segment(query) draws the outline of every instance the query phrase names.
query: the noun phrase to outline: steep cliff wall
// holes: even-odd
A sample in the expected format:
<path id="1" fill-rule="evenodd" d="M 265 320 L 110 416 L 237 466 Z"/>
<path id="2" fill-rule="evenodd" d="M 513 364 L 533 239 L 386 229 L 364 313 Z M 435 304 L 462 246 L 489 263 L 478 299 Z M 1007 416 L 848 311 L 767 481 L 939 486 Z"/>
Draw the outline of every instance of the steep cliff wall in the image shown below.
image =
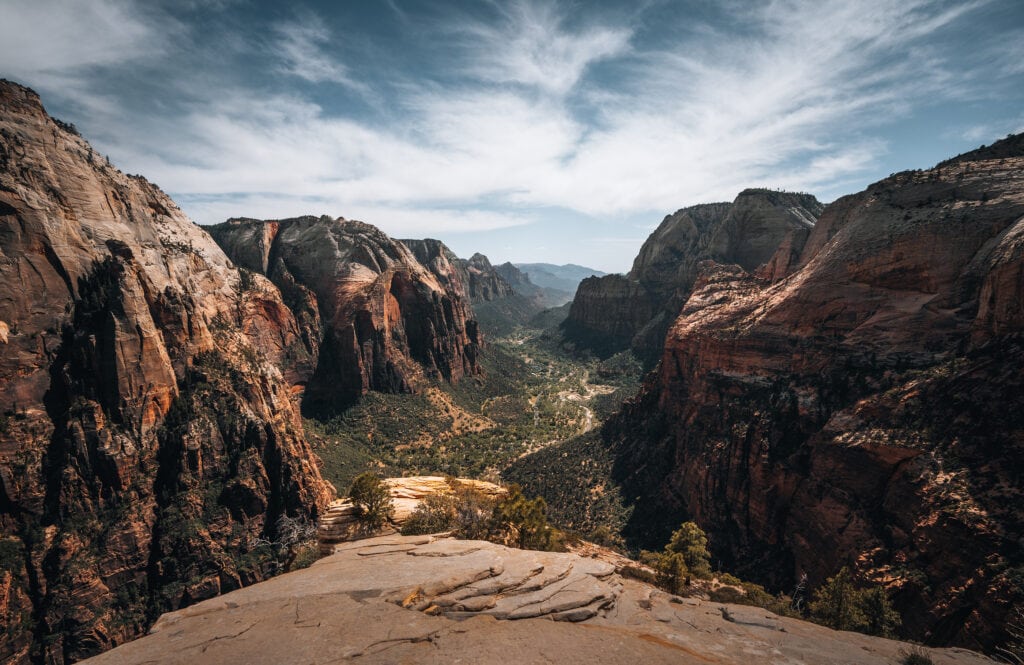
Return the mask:
<path id="1" fill-rule="evenodd" d="M 299 319 L 309 321 L 311 343 L 306 345 L 314 371 L 305 379 L 304 407 L 315 413 L 328 413 L 350 404 L 367 391 L 403 392 L 413 390 L 425 376 L 456 382 L 465 375 L 478 372 L 479 334 L 467 296 L 469 292 L 463 273 L 442 243 L 427 240 L 416 246 L 427 263 L 425 268 L 406 244 L 392 239 L 368 224 L 340 219 L 303 217 L 293 219 L 268 221 L 236 219 L 209 228 L 210 233 L 239 266 L 266 275 L 279 286 Z M 319 321 L 319 331 L 312 330 Z"/>
<path id="2" fill-rule="evenodd" d="M 705 204 L 682 209 L 666 217 L 644 244 L 628 274 L 586 279 L 581 283 L 563 328 L 567 339 L 602 356 L 631 347 L 641 355 L 652 360 L 658 358 L 667 331 L 689 295 L 699 272 L 700 263 L 706 260 L 739 265 L 750 273 L 772 260 L 783 243 L 802 247 L 822 207 L 812 195 L 751 189 L 740 193 L 733 203 Z"/>
<path id="3" fill-rule="evenodd" d="M 1021 546 L 1024 454 L 1024 353 L 1021 312 L 1024 259 L 1024 149 L 987 160 L 970 155 L 928 171 L 900 173 L 827 207 L 799 252 L 792 244 L 759 279 L 740 269 L 707 264 L 668 335 L 658 370 L 609 433 L 619 447 L 618 473 L 635 495 L 642 495 L 633 526 L 636 535 L 663 532 L 689 515 L 709 531 L 714 553 L 731 569 L 783 588 L 804 572 L 816 583 L 848 564 L 863 578 L 889 586 L 904 616 L 905 634 L 934 643 L 989 647 L 998 642 L 1008 607 L 1023 599 L 1024 550 Z"/>
<path id="4" fill-rule="evenodd" d="M 256 539 L 275 539 L 275 519 L 284 514 L 310 519 L 333 497 L 305 440 L 287 385 L 276 368 L 288 347 L 300 338 L 300 329 L 270 282 L 258 277 L 246 285 L 216 244 L 152 183 L 117 171 L 76 134 L 47 115 L 34 91 L 0 80 L 0 321 L 4 321 L 0 354 L 0 600 L 5 624 L 0 632 L 0 661 L 69 663 L 139 635 L 162 612 L 265 578 L 274 570 L 273 554 Z"/>

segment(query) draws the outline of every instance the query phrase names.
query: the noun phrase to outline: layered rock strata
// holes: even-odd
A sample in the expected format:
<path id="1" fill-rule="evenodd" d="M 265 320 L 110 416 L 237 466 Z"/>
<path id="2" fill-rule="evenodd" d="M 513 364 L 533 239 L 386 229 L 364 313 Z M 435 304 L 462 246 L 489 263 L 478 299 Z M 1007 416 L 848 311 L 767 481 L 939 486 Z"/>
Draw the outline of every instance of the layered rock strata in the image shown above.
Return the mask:
<path id="1" fill-rule="evenodd" d="M 811 195 L 751 189 L 740 193 L 732 203 L 705 204 L 682 209 L 666 217 L 644 244 L 628 274 L 589 278 L 580 283 L 564 328 L 567 340 L 605 356 L 631 347 L 645 358 L 658 358 L 668 327 L 678 315 L 697 278 L 701 262 L 709 260 L 728 265 L 735 264 L 751 272 L 772 261 L 783 243 L 796 252 L 803 246 L 823 206 Z"/>
<path id="2" fill-rule="evenodd" d="M 266 221 L 235 218 L 208 230 L 237 265 L 271 279 L 279 287 L 303 328 L 303 344 L 292 353 L 299 362 L 287 366 L 295 375 L 297 388 L 304 390 L 304 407 L 317 414 L 328 414 L 349 405 L 366 391 L 405 392 L 417 389 L 427 377 L 456 382 L 464 376 L 478 373 L 479 333 L 468 299 L 468 288 L 459 268 L 453 264 L 446 247 L 426 240 L 420 248 L 429 267 L 422 265 L 408 246 L 361 222 L 321 217 Z"/>
<path id="3" fill-rule="evenodd" d="M 905 635 L 931 642 L 990 649 L 1006 638 L 1002 631 L 1010 606 L 1024 601 L 1021 585 L 1024 484 L 1024 347 L 1021 342 L 1024 262 L 1024 146 L 1016 136 L 986 152 L 966 155 L 930 170 L 900 173 L 827 206 L 801 249 L 784 244 L 759 279 L 741 268 L 707 264 L 668 335 L 658 370 L 608 434 L 619 450 L 618 474 L 639 498 L 633 526 L 638 534 L 652 528 L 663 538 L 685 515 L 701 523 L 726 568 L 785 590 L 804 572 L 814 585 L 849 564 L 863 581 L 887 586 L 903 614 Z"/>
<path id="4" fill-rule="evenodd" d="M 148 636 L 89 661 L 93 664 L 135 662 L 162 664 L 192 663 L 247 664 L 291 662 L 316 663 L 348 662 L 389 663 L 515 662 L 699 664 L 792 663 L 879 665 L 896 662 L 908 645 L 779 617 L 759 608 L 712 603 L 669 595 L 634 580 L 623 578 L 609 564 L 576 555 L 513 550 L 486 542 L 388 536 L 351 543 L 307 568 L 162 617 Z M 936 665 L 984 665 L 992 662 L 972 652 L 946 649 L 927 653 Z"/>
<path id="5" fill-rule="evenodd" d="M 333 495 L 301 433 L 301 421 L 277 365 L 302 332 L 275 288 L 260 276 L 243 288 L 242 277 L 215 243 L 153 183 L 117 171 L 69 126 L 49 118 L 34 91 L 0 80 L 0 320 L 4 321 L 0 362 L 0 598 L 4 624 L 0 634 L 0 660 L 9 663 L 77 661 L 138 635 L 161 613 L 265 578 L 274 571 L 274 554 L 254 543 L 275 538 L 279 516 L 311 520 Z"/>

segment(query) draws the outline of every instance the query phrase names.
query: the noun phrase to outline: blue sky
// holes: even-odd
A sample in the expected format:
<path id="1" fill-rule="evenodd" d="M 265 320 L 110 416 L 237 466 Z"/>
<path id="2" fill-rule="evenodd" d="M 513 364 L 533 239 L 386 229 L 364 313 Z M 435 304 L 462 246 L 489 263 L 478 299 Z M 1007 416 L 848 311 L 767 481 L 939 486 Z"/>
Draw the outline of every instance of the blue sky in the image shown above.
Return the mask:
<path id="1" fill-rule="evenodd" d="M 572 262 L 610 271 L 626 271 L 644 239 L 666 214 L 690 204 L 731 199 L 744 187 L 761 186 L 810 191 L 826 202 L 901 169 L 920 168 L 1024 128 L 1024 2 L 1020 0 L 844 0 L 564 2 L 549 0 L 438 2 L 379 0 L 294 3 L 250 1 L 0 0 L 0 75 L 37 88 L 51 114 L 73 123 L 122 170 L 145 175 L 173 196 L 194 220 L 208 225 L 236 215 L 266 218 L 323 213 L 371 222 L 395 237 L 438 237 L 464 257 L 481 250 L 494 260 Z"/>

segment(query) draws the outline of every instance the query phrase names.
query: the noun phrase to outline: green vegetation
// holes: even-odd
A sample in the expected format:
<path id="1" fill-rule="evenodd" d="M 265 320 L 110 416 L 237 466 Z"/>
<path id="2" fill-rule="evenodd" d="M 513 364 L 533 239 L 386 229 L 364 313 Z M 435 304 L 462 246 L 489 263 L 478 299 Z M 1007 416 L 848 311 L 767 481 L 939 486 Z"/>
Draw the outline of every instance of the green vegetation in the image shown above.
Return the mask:
<path id="1" fill-rule="evenodd" d="M 557 345 L 557 341 L 534 330 L 519 330 L 509 338 L 490 341 L 481 362 L 483 375 L 465 378 L 454 386 L 438 381 L 413 394 L 368 393 L 356 405 L 329 420 L 305 419 L 305 429 L 315 450 L 323 462 L 323 475 L 337 487 L 347 487 L 358 474 L 371 470 L 383 476 L 430 474 L 498 480 L 504 470 L 529 453 L 541 450 L 599 426 L 602 420 L 635 392 L 639 379 L 639 365 L 622 356 L 604 363 L 593 360 L 573 361 Z"/>
<path id="2" fill-rule="evenodd" d="M 836 575 L 828 579 L 816 592 L 813 600 L 809 606 L 811 620 L 838 630 L 858 631 L 873 635 L 891 637 L 901 623 L 901 618 L 892 606 L 884 588 L 857 589 L 854 585 L 851 572 L 844 566 Z"/>
<path id="3" fill-rule="evenodd" d="M 662 552 L 642 551 L 640 557 L 641 562 L 657 571 L 656 584 L 671 593 L 680 594 L 685 592 L 686 587 L 690 586 L 692 577 L 705 578 L 710 575 L 710 554 L 707 548 L 708 541 L 705 533 L 693 522 L 685 522 L 676 530 Z"/>
<path id="4" fill-rule="evenodd" d="M 389 492 L 382 482 L 380 477 L 371 472 L 365 472 L 356 477 L 348 492 L 348 496 L 356 507 L 358 511 L 358 517 L 363 527 L 368 531 L 373 531 L 383 526 L 392 516 L 393 512 Z"/>
<path id="5" fill-rule="evenodd" d="M 547 522 L 546 503 L 541 497 L 527 498 L 519 487 L 514 485 L 500 498 L 491 497 L 473 488 L 451 480 L 453 492 L 446 494 L 434 494 L 425 498 L 402 527 L 403 535 L 450 532 L 460 538 L 486 540 L 522 549 L 549 551 L 564 551 L 564 534 Z"/>

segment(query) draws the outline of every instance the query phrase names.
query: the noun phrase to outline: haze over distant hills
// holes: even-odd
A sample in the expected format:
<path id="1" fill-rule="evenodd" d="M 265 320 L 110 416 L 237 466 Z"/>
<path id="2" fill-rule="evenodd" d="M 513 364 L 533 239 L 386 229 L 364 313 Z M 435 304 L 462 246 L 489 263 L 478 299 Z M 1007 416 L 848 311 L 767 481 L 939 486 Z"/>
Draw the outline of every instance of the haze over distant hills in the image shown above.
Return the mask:
<path id="1" fill-rule="evenodd" d="M 592 276 L 601 277 L 608 273 L 591 268 L 574 264 L 557 265 L 548 263 L 514 263 L 514 265 L 527 275 L 532 283 L 538 286 L 574 293 L 582 280 Z"/>

